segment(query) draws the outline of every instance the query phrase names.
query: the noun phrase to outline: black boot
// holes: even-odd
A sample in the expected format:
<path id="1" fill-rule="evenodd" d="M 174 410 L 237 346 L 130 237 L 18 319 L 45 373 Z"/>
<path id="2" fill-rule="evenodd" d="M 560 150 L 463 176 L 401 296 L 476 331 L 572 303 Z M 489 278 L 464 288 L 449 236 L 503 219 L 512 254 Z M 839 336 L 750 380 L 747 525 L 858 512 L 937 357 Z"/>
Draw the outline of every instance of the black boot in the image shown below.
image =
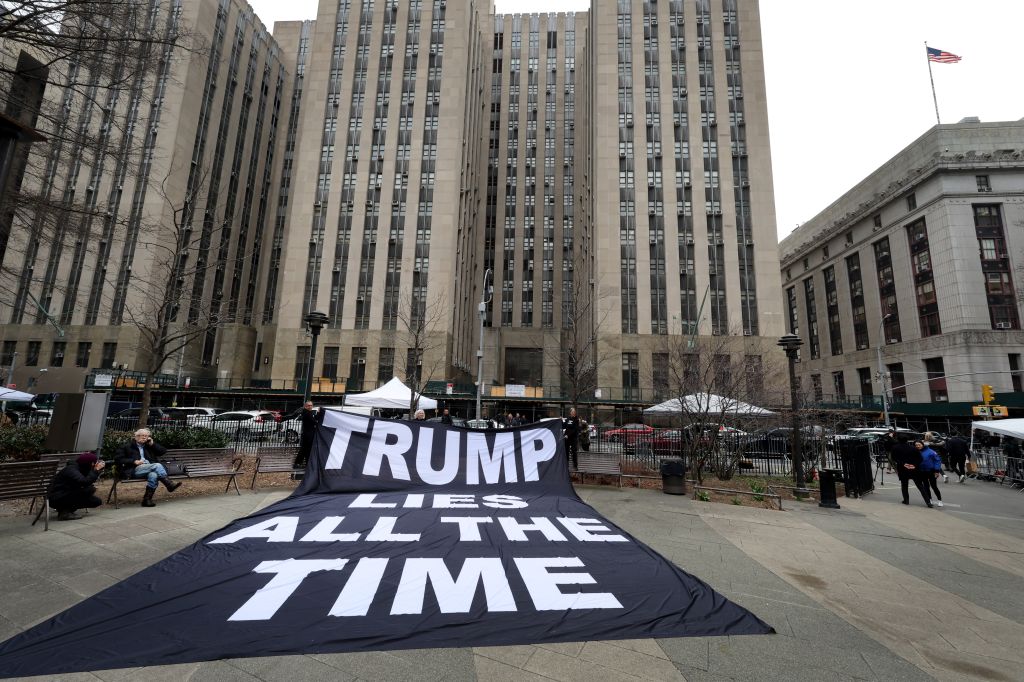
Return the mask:
<path id="1" fill-rule="evenodd" d="M 82 518 L 82 517 L 73 511 L 66 511 L 58 513 L 58 521 L 78 520 Z"/>
<path id="2" fill-rule="evenodd" d="M 172 482 L 168 477 L 163 477 L 158 480 L 164 485 L 168 492 L 172 492 L 181 486 L 182 482 Z"/>
<path id="3" fill-rule="evenodd" d="M 153 500 L 155 489 L 147 487 L 141 504 L 142 507 L 154 507 L 156 506 Z"/>

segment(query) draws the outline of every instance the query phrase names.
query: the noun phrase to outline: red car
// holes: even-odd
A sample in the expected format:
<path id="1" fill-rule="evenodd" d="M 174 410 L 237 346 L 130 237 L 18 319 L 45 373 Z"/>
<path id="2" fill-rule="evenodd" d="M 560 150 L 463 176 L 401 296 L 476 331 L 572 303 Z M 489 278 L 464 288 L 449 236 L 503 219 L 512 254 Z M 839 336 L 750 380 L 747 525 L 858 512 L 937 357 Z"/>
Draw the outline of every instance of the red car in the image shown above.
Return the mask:
<path id="1" fill-rule="evenodd" d="M 644 441 L 650 439 L 653 435 L 655 431 L 652 427 L 644 424 L 626 424 L 619 428 L 606 431 L 603 435 L 604 439 L 610 442 L 623 442 L 629 444 L 634 444 L 639 441 Z"/>

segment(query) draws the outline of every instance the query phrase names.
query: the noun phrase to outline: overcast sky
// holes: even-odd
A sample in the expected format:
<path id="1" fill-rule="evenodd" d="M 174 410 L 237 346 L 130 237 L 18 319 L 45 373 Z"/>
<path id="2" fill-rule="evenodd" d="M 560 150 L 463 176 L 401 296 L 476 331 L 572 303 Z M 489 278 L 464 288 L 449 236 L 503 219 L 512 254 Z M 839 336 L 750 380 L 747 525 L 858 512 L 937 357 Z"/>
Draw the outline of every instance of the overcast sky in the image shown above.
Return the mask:
<path id="1" fill-rule="evenodd" d="M 932 64 L 942 123 L 954 123 L 966 116 L 979 116 L 983 122 L 1024 119 L 1024 89 L 1021 85 L 1020 29 L 1024 24 L 1024 0 L 848 0 L 841 2 L 817 0 L 761 0 L 761 9 L 779 239 L 822 210 L 936 122 L 923 43 L 964 57 L 959 64 Z M 317 0 L 249 0 L 264 22 L 315 18 Z M 590 8 L 589 0 L 497 0 L 498 12 L 580 11 Z"/>

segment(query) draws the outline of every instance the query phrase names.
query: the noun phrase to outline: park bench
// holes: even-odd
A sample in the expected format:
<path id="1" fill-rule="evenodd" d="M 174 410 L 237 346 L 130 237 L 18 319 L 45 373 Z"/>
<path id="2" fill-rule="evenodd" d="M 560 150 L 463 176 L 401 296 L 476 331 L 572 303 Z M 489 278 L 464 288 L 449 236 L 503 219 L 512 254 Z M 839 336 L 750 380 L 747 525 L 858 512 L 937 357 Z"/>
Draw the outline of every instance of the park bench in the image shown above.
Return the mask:
<path id="1" fill-rule="evenodd" d="M 294 461 L 298 454 L 298 448 L 286 446 L 268 446 L 259 448 L 257 452 L 256 464 L 251 483 L 251 489 L 254 490 L 257 476 L 262 473 L 294 473 L 303 471 L 294 467 Z"/>
<path id="2" fill-rule="evenodd" d="M 579 452 L 577 459 L 578 465 L 574 472 L 580 474 L 581 484 L 587 474 L 594 475 L 607 475 L 616 477 L 618 486 L 621 487 L 621 477 L 622 479 L 620 456 L 615 454 L 588 452 Z"/>
<path id="3" fill-rule="evenodd" d="M 184 466 L 186 474 L 169 476 L 172 479 L 192 479 L 221 476 L 228 476 L 225 493 L 234 485 L 236 493 L 240 495 L 236 480 L 241 464 L 241 457 L 237 456 L 232 448 L 199 448 L 195 449 L 169 450 L 162 458 L 163 462 L 174 461 Z M 107 498 L 108 504 L 113 497 L 115 508 L 119 508 L 117 490 L 119 485 L 146 482 L 147 478 L 122 478 L 119 471 L 115 473 L 112 486 Z"/>
<path id="4" fill-rule="evenodd" d="M 49 506 L 46 500 L 47 492 L 51 481 L 59 468 L 59 463 L 55 461 L 35 461 L 0 464 L 0 500 L 31 499 L 33 507 L 37 498 L 42 497 L 42 505 L 39 513 L 32 522 L 33 526 L 38 520 L 40 515 L 45 514 L 44 529 L 48 531 L 49 513 Z"/>

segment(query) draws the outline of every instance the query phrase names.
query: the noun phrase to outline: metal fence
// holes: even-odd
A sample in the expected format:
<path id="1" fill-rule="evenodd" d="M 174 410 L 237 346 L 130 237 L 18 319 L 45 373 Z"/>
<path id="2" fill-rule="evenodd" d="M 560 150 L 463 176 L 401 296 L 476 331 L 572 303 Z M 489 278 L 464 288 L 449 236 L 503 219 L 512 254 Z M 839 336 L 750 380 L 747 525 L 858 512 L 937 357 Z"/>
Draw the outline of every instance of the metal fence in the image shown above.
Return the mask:
<path id="1" fill-rule="evenodd" d="M 993 481 L 1003 484 L 1007 484 L 1024 490 L 1024 458 L 1007 457 L 1000 449 L 989 447 L 977 447 L 972 450 L 971 460 L 976 470 L 970 475 L 979 479 Z"/>

